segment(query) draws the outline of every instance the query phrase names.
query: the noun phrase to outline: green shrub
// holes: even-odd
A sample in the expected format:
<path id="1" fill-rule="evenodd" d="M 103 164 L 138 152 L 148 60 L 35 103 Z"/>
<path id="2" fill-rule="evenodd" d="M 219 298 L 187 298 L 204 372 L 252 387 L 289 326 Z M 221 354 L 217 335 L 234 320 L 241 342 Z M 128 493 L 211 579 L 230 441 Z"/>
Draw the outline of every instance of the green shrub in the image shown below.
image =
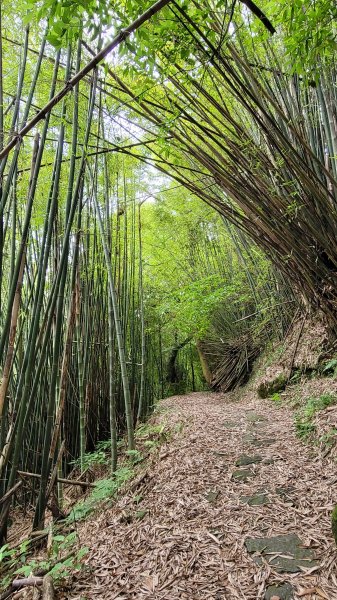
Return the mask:
<path id="1" fill-rule="evenodd" d="M 111 451 L 111 444 L 110 440 L 106 441 L 99 441 L 94 452 L 86 453 L 82 457 L 70 462 L 70 463 L 79 468 L 82 467 L 83 470 L 86 470 L 96 465 L 108 465 L 109 463 L 110 457 L 108 453 Z"/>
<path id="2" fill-rule="evenodd" d="M 313 422 L 313 419 L 316 413 L 332 405 L 336 404 L 337 400 L 337 396 L 327 393 L 329 394 L 324 394 L 317 398 L 309 398 L 306 403 L 295 415 L 295 425 L 298 436 L 302 438 L 306 439 L 315 433 L 316 428 Z"/>
<path id="3" fill-rule="evenodd" d="M 82 567 L 81 560 L 88 551 L 88 547 L 80 547 L 69 557 L 69 551 L 73 549 L 79 541 L 77 533 L 73 532 L 67 535 L 58 534 L 52 537 L 52 543 L 47 560 L 37 560 L 33 559 L 29 560 L 28 555 L 30 544 L 30 540 L 25 540 L 17 547 L 10 550 L 7 544 L 0 549 L 0 571 L 7 573 L 0 581 L 0 589 L 6 589 L 15 575 L 28 577 L 36 571 L 43 570 L 52 576 L 54 580 L 59 580 L 69 575 L 75 570 L 79 571 Z M 68 557 L 61 558 L 60 554 L 66 554 Z"/>
<path id="4" fill-rule="evenodd" d="M 135 471 L 129 467 L 123 467 L 114 472 L 114 477 L 100 480 L 95 483 L 95 487 L 90 495 L 84 500 L 76 505 L 72 510 L 67 518 L 69 522 L 80 520 L 85 518 L 94 511 L 98 504 L 116 496 L 117 492 L 124 483 L 133 477 Z"/>

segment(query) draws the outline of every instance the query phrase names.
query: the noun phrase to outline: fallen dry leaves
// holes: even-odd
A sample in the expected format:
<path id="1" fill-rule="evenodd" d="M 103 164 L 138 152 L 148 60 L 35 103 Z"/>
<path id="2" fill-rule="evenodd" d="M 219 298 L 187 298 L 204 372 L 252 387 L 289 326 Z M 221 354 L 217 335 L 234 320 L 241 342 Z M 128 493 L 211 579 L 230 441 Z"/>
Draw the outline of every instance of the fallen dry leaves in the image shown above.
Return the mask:
<path id="1" fill-rule="evenodd" d="M 175 435 L 173 440 L 161 447 L 159 454 L 147 468 L 148 475 L 137 488 L 119 499 L 113 508 L 104 510 L 93 519 L 78 526 L 82 544 L 91 546 L 87 560 L 88 571 L 75 579 L 72 591 L 67 593 L 67 600 L 93 599 L 118 600 L 262 600 L 267 586 L 289 582 L 295 591 L 294 598 L 337 600 L 336 551 L 330 531 L 330 511 L 337 499 L 334 467 L 295 437 L 292 411 L 274 406 L 271 401 L 259 400 L 250 391 L 237 402 L 235 394 L 222 394 L 199 393 L 167 399 L 160 404 L 166 411 L 156 419 L 169 423 L 171 427 L 183 422 L 183 430 Z M 295 532 L 306 547 L 314 548 L 319 567 L 293 574 L 276 572 L 265 560 L 259 567 L 245 549 L 244 542 L 247 537 L 265 537 Z M 262 463 L 250 466 L 254 475 L 247 482 L 237 482 L 231 477 L 240 454 L 258 454 L 263 458 Z M 240 496 L 249 496 L 262 490 L 268 494 L 269 503 L 260 507 L 240 503 Z M 246 418 L 250 410 L 264 416 L 266 421 L 254 424 Z M 251 439 L 274 439 L 269 445 L 258 448 L 246 440 Z M 125 512 L 133 514 L 141 510 L 146 511 L 142 519 L 122 520 Z M 289 494 L 282 498 L 276 491 L 280 487 L 290 489 Z"/>

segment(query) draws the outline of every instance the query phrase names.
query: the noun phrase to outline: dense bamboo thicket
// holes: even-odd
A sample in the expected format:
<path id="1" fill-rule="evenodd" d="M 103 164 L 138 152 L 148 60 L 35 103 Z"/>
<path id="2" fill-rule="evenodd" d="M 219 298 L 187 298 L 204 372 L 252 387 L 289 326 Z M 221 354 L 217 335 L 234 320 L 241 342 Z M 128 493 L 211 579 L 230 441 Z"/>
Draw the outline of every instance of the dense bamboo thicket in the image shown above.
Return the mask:
<path id="1" fill-rule="evenodd" d="M 119 113 L 124 118 L 125 105 L 129 106 L 135 123 L 145 131 L 148 142 L 145 152 L 129 151 L 174 178 L 216 209 L 227 219 L 248 233 L 255 242 L 266 251 L 273 261 L 311 303 L 322 307 L 331 320 L 335 323 L 336 287 L 336 125 L 336 72 L 333 60 L 323 61 L 313 82 L 282 70 L 283 54 L 280 37 L 256 46 L 242 23 L 242 13 L 236 5 L 221 16 L 210 1 L 201 16 L 194 3 L 190 10 L 174 0 L 163 13 L 171 23 L 178 44 L 172 46 L 169 36 L 155 45 L 155 30 L 148 24 L 146 32 L 156 49 L 154 57 L 154 73 L 151 78 L 140 66 L 136 47 L 134 51 L 135 68 L 139 75 L 137 80 L 121 76 L 110 68 L 112 87 L 109 95 L 124 106 Z M 237 30 L 231 32 L 230 21 L 237 9 Z M 157 144 L 149 142 L 157 133 Z"/>
<path id="2" fill-rule="evenodd" d="M 117 465 L 117 436 L 126 429 L 129 449 L 134 447 L 133 433 L 135 420 L 147 414 L 157 392 L 159 379 L 151 353 L 156 354 L 158 341 L 155 337 L 147 344 L 144 317 L 142 277 L 140 206 L 136 199 L 142 188 L 142 171 L 127 160 L 110 152 L 114 147 L 108 139 L 117 135 L 113 123 L 106 122 L 101 80 L 96 73 L 48 115 L 32 137 L 27 136 L 1 164 L 2 183 L 0 225 L 1 309 L 1 336 L 0 345 L 3 369 L 0 392 L 1 442 L 1 497 L 16 485 L 19 471 L 39 474 L 22 496 L 25 506 L 35 506 L 34 526 L 42 527 L 46 505 L 54 504 L 54 517 L 60 510 L 51 498 L 55 491 L 48 478 L 53 470 L 66 474 L 70 462 L 95 446 L 98 440 L 111 437 L 112 471 Z M 23 43 L 11 40 L 2 33 L 2 55 L 7 58 L 2 68 L 9 69 L 8 56 L 16 51 L 19 59 L 2 91 L 3 143 L 22 127 L 45 99 L 48 89 L 50 99 L 81 65 L 81 44 L 57 54 L 43 40 L 37 51 L 35 38 L 27 28 Z M 5 533 L 10 501 L 2 504 L 1 531 Z M 3 16 L 3 29 L 7 30 L 10 13 Z"/>
<path id="3" fill-rule="evenodd" d="M 236 2 L 221 18 L 210 1 L 202 20 L 193 1 L 190 12 L 183 2 L 161 1 L 105 46 L 108 33 L 99 27 L 91 43 L 85 29 L 58 50 L 44 20 L 29 27 L 19 6 L 15 20 L 8 2 L 0 5 L 0 435 L 0 538 L 4 538 L 13 504 L 28 511 L 35 529 L 43 527 L 47 508 L 54 518 L 62 517 L 61 492 L 55 481 L 68 475 L 74 460 L 85 470 L 84 456 L 102 440 L 110 440 L 112 477 L 116 469 L 118 438 L 125 434 L 131 454 L 135 446 L 134 428 L 139 420 L 146 418 L 158 398 L 170 393 L 201 389 L 205 384 L 228 390 L 246 381 L 254 361 L 270 336 L 286 333 L 299 293 L 313 304 L 318 304 L 335 323 L 337 253 L 336 248 L 336 71 L 330 63 L 312 86 L 282 71 L 274 44 L 265 42 L 256 63 L 253 44 L 245 43 L 245 28 L 230 29 L 235 14 L 240 26 L 246 21 Z M 122 50 L 118 60 L 108 52 L 120 44 Z M 158 39 L 156 27 L 164 22 L 167 32 Z"/>

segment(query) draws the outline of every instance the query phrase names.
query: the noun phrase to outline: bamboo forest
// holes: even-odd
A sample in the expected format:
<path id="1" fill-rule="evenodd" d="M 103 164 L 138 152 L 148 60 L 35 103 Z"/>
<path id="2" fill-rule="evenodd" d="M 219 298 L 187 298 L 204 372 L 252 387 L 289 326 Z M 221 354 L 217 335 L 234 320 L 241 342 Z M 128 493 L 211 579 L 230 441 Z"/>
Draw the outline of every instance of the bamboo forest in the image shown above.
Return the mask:
<path id="1" fill-rule="evenodd" d="M 95 0 L 0 0 L 0 598 L 56 600 L 337 600 L 337 4 L 329 0 Z"/>

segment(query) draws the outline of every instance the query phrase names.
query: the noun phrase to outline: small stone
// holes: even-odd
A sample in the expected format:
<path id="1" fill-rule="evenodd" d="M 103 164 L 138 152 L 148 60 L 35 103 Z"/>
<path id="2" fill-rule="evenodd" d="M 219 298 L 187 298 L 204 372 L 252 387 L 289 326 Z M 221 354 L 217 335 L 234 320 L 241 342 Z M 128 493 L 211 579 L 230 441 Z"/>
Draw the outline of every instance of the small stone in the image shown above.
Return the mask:
<path id="1" fill-rule="evenodd" d="M 249 469 L 239 469 L 232 472 L 232 479 L 236 480 L 237 481 L 246 482 L 249 478 L 253 476 L 253 474 L 251 470 Z"/>
<path id="2" fill-rule="evenodd" d="M 259 455 L 251 456 L 245 455 L 241 455 L 236 462 L 235 465 L 240 467 L 241 466 L 246 466 L 252 464 L 260 463 L 262 461 L 262 457 Z"/>
<path id="3" fill-rule="evenodd" d="M 295 487 L 291 485 L 287 486 L 279 487 L 277 487 L 275 489 L 276 494 L 280 496 L 282 500 L 289 503 L 289 502 L 293 503 L 294 497 Z"/>
<path id="4" fill-rule="evenodd" d="M 265 422 L 261 421 L 257 421 L 250 424 L 250 427 L 253 431 L 259 429 L 257 430 L 263 431 L 265 428 Z"/>
<path id="5" fill-rule="evenodd" d="M 231 421 L 224 421 L 223 426 L 224 424 L 224 427 L 228 429 L 232 429 L 235 428 L 237 424 L 235 422 Z"/>
<path id="6" fill-rule="evenodd" d="M 253 557 L 254 562 L 259 565 L 263 564 L 262 555 L 277 572 L 286 572 L 295 573 L 301 571 L 301 567 L 310 568 L 317 566 L 318 562 L 314 560 L 314 554 L 312 550 L 308 548 L 304 548 L 300 538 L 295 534 L 288 534 L 267 538 L 246 538 L 245 545 L 248 552 L 253 553 L 258 552 L 262 556 L 257 556 Z"/>
<path id="7" fill-rule="evenodd" d="M 260 415 L 254 412 L 248 412 L 246 415 L 246 419 L 251 423 L 265 422 L 268 420 L 262 415 Z"/>
<path id="8" fill-rule="evenodd" d="M 242 439 L 243 439 L 244 442 L 248 443 L 252 443 L 256 441 L 258 441 L 257 440 L 256 436 L 252 433 L 248 433 L 244 435 Z"/>
<path id="9" fill-rule="evenodd" d="M 219 491 L 210 491 L 206 496 L 206 500 L 211 503 L 215 503 L 219 495 Z"/>
<path id="10" fill-rule="evenodd" d="M 269 504 L 269 500 L 267 495 L 265 494 L 255 494 L 257 495 L 249 496 L 241 496 L 240 498 L 241 502 L 242 502 L 249 505 L 250 506 L 258 506 L 262 505 Z"/>
<path id="11" fill-rule="evenodd" d="M 282 585 L 277 585 L 269 586 L 266 590 L 264 600 L 275 600 L 277 597 L 280 600 L 293 600 L 293 589 L 291 585 L 286 583 Z"/>
<path id="12" fill-rule="evenodd" d="M 252 443 L 252 445 L 254 445 L 257 447 L 267 447 L 273 444 L 276 440 L 273 438 L 255 438 L 255 439 Z"/>
<path id="13" fill-rule="evenodd" d="M 268 465 L 273 465 L 275 463 L 275 459 L 271 458 L 267 458 L 269 459 L 264 459 L 263 462 L 263 464 Z"/>

